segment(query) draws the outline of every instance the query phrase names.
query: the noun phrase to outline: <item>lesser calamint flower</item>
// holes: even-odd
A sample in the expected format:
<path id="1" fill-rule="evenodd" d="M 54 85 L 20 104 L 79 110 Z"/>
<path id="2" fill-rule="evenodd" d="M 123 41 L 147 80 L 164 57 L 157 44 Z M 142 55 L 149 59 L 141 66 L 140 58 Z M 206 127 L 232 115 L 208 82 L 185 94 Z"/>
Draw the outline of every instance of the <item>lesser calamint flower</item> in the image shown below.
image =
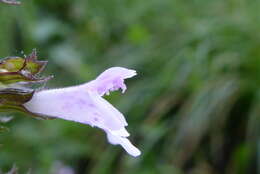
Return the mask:
<path id="1" fill-rule="evenodd" d="M 125 128 L 127 126 L 127 122 L 122 114 L 108 102 L 102 98 L 103 95 L 115 90 L 122 89 L 122 93 L 126 91 L 126 86 L 124 83 L 124 79 L 132 77 L 136 75 L 136 71 L 114 66 L 113 68 L 108 69 L 100 75 L 94 80 L 78 86 L 56 89 L 45 90 L 36 92 L 31 100 L 23 105 L 29 110 L 34 113 L 42 114 L 57 118 L 78 122 L 101 128 L 105 131 L 109 142 L 113 144 L 120 144 L 131 156 L 137 156 L 142 153 L 134 146 L 131 143 L 127 138 L 129 134 Z"/>

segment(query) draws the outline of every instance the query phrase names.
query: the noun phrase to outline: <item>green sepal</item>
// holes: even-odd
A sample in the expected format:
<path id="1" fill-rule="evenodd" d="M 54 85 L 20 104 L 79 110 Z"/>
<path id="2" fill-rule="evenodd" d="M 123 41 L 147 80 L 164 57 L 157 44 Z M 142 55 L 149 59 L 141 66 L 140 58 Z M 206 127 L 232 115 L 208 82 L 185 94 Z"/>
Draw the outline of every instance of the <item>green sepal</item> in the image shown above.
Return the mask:
<path id="1" fill-rule="evenodd" d="M 0 106 L 3 105 L 21 105 L 29 101 L 32 97 L 34 93 L 34 89 L 20 88 L 16 87 L 18 88 L 5 88 L 0 90 Z"/>
<path id="2" fill-rule="evenodd" d="M 24 114 L 38 119 L 49 120 L 54 119 L 56 118 L 52 117 L 41 114 L 31 112 L 24 107 L 25 106 L 19 105 L 0 105 L 0 112 L 15 112 L 13 111 L 24 113 Z"/>
<path id="3" fill-rule="evenodd" d="M 24 103 L 28 102 L 32 98 L 35 91 L 33 89 L 17 88 L 7 88 L 0 90 L 0 112 L 5 112 L 16 111 L 21 112 L 36 118 L 49 119 L 54 119 L 47 116 L 39 114 L 33 113 L 26 109 L 23 105 Z"/>
<path id="4" fill-rule="evenodd" d="M 0 83 L 3 85 L 8 85 L 13 83 L 24 82 L 29 82 L 27 83 L 34 82 L 44 82 L 48 81 L 51 77 L 52 76 L 46 77 L 39 77 L 38 74 L 43 70 L 47 63 L 47 61 L 38 61 L 37 59 L 37 55 L 36 50 L 33 50 L 33 51 L 30 55 L 25 58 L 17 57 L 8 57 L 1 60 L 0 61 Z"/>
<path id="5" fill-rule="evenodd" d="M 8 57 L 0 60 L 0 112 L 9 112 L 16 111 L 24 113 L 27 115 L 37 118 L 46 119 L 54 119 L 44 115 L 33 113 L 29 111 L 24 107 L 24 103 L 30 101 L 33 96 L 35 89 L 27 88 L 23 87 L 29 85 L 32 83 L 40 83 L 45 82 L 51 78 L 51 76 L 47 77 L 39 77 L 39 73 L 43 70 L 47 63 L 47 61 L 41 61 L 37 60 L 37 55 L 36 50 L 32 50 L 34 51 L 28 56 L 24 58 L 18 57 Z"/>

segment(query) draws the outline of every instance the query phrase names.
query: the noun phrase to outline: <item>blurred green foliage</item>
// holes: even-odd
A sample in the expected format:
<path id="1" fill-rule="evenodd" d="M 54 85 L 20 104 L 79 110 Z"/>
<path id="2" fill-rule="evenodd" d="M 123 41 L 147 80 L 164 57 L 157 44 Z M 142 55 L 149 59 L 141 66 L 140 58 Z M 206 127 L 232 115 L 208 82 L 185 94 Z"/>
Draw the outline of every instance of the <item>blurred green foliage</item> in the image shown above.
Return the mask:
<path id="1" fill-rule="evenodd" d="M 36 47 L 40 56 L 49 61 L 45 74 L 55 74 L 55 79 L 48 82 L 47 87 L 59 87 L 78 84 L 90 80 L 107 68 L 113 66 L 122 66 L 138 70 L 139 75 L 135 78 L 127 81 L 129 88 L 125 95 L 114 93 L 106 98 L 123 112 L 129 123 L 128 130 L 132 134 L 131 138 L 142 151 L 142 156 L 136 159 L 129 156 L 118 146 L 109 145 L 102 131 L 88 126 L 61 120 L 41 121 L 18 115 L 11 121 L 0 125 L 9 127 L 9 131 L 0 135 L 0 168 L 5 172 L 9 170 L 15 162 L 22 174 L 29 170 L 36 174 L 58 174 L 57 168 L 70 169 L 77 174 L 108 174 L 112 173 L 137 174 L 224 174 L 249 174 L 260 173 L 260 40 L 260 0 L 219 0 L 215 1 L 199 0 L 184 1 L 180 0 L 69 0 L 23 0 L 21 6 L 10 6 L 0 3 L 0 57 L 15 55 L 20 56 Z"/>

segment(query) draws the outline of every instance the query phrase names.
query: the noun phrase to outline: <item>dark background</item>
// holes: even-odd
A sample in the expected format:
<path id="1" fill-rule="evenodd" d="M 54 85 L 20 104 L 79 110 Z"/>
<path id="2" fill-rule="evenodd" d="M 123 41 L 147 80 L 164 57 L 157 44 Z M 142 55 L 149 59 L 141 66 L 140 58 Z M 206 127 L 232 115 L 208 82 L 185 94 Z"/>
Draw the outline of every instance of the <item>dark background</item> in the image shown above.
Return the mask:
<path id="1" fill-rule="evenodd" d="M 260 1 L 252 0 L 131 0 L 23 0 L 21 6 L 11 6 L 0 3 L 0 57 L 13 56 L 22 56 L 31 52 L 33 48 L 37 48 L 40 59 L 50 61 L 44 75 L 52 74 L 56 77 L 47 83 L 47 88 L 75 85 L 91 80 L 107 68 L 114 66 L 121 66 L 138 70 L 138 76 L 127 81 L 128 91 L 124 95 L 116 92 L 106 98 L 125 115 L 129 124 L 128 129 L 131 134 L 130 139 L 142 150 L 142 155 L 137 159 L 126 154 L 121 147 L 108 144 L 105 135 L 101 130 L 80 124 L 62 120 L 45 121 L 33 119 L 24 115 L 17 115 L 9 122 L 5 124 L 10 130 L 0 135 L 0 168 L 6 173 L 15 163 L 21 174 L 29 170 L 34 174 L 171 174 L 249 174 L 260 173 L 260 35 Z M 2 117 L 13 115 L 0 113 Z"/>

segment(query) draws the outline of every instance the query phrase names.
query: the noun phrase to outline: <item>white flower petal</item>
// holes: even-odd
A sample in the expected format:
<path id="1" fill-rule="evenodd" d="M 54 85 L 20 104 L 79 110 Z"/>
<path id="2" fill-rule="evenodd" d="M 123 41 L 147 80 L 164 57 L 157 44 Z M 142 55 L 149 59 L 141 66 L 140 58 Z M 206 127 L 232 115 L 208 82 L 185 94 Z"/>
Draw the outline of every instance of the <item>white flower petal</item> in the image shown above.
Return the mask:
<path id="1" fill-rule="evenodd" d="M 118 144 L 122 146 L 126 151 L 127 152 L 131 155 L 135 157 L 139 156 L 140 154 L 141 156 L 141 153 L 139 149 L 137 148 L 132 144 L 131 143 L 128 139 L 124 137 L 116 136 L 108 132 L 107 131 L 107 135 L 108 141 L 112 144 L 116 145 Z"/>
<path id="2" fill-rule="evenodd" d="M 130 142 L 126 137 L 130 135 L 125 128 L 127 125 L 125 118 L 120 112 L 102 97 L 103 94 L 121 88 L 123 92 L 127 89 L 123 79 L 136 75 L 136 71 L 127 69 L 125 68 L 115 67 L 107 70 L 100 75 L 97 79 L 85 84 L 77 86 L 65 88 L 46 90 L 40 91 L 35 93 L 30 101 L 23 105 L 31 112 L 46 115 L 52 117 L 73 121 L 98 127 L 104 130 L 107 134 L 108 140 L 113 144 L 120 144 L 130 155 L 137 156 L 142 153 L 134 146 Z"/>

